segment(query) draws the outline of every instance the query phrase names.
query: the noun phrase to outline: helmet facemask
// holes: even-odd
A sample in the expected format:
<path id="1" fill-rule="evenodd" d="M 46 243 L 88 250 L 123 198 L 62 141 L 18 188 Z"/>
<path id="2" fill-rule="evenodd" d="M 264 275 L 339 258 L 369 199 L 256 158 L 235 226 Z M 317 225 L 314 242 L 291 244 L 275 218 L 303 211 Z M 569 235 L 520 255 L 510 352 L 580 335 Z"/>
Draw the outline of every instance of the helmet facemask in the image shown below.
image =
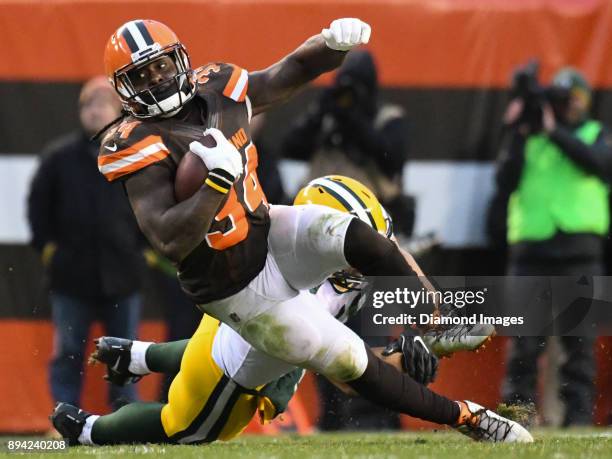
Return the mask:
<path id="1" fill-rule="evenodd" d="M 341 270 L 343 271 L 338 271 L 329 276 L 327 280 L 329 281 L 333 288 L 338 293 L 345 293 L 351 291 L 361 291 L 365 277 L 359 273 L 353 270 Z"/>
<path id="2" fill-rule="evenodd" d="M 115 73 L 115 87 L 120 95 L 125 109 L 138 118 L 148 118 L 158 116 L 167 117 L 175 114 L 195 95 L 196 85 L 193 71 L 190 65 L 189 58 L 183 46 L 179 44 L 174 44 L 149 55 L 135 63 L 126 66 Z M 176 67 L 176 74 L 170 78 L 141 90 L 136 90 L 129 74 L 150 64 L 163 56 L 169 56 Z"/>

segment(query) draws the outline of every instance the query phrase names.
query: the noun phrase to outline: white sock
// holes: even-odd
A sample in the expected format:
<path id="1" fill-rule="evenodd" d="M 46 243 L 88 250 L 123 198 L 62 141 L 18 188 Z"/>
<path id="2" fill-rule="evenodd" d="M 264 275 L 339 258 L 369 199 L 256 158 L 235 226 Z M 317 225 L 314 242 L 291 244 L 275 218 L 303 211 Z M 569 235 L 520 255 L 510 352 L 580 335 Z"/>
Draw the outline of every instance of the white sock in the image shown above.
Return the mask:
<path id="1" fill-rule="evenodd" d="M 92 446 L 96 444 L 94 444 L 91 438 L 91 434 L 94 422 L 101 416 L 96 415 L 92 415 L 87 417 L 83 428 L 81 433 L 78 438 L 78 442 L 83 445 L 88 445 Z"/>
<path id="2" fill-rule="evenodd" d="M 131 373 L 138 375 L 145 375 L 151 373 L 151 372 L 146 363 L 146 352 L 150 345 L 155 344 L 152 342 L 148 342 L 138 341 L 134 340 L 131 349 L 131 360 L 128 369 Z"/>

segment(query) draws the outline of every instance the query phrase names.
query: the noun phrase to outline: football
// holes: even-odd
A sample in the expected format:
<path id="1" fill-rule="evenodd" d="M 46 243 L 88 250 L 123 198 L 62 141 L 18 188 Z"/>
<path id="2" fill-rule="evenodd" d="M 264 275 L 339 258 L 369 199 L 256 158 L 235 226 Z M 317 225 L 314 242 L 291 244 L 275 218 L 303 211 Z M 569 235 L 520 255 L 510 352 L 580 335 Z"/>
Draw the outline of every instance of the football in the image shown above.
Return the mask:
<path id="1" fill-rule="evenodd" d="M 174 188 L 177 202 L 181 202 L 191 197 L 203 184 L 208 174 L 208 170 L 202 160 L 195 154 L 189 150 L 182 159 L 179 164 L 176 172 Z"/>
<path id="2" fill-rule="evenodd" d="M 177 202 L 181 202 L 191 197 L 203 184 L 208 174 L 208 170 L 202 159 L 189 150 L 184 156 L 180 162 L 177 169 L 175 179 L 175 197 Z M 201 138 L 200 142 L 207 147 L 215 147 L 215 142 L 211 135 Z"/>

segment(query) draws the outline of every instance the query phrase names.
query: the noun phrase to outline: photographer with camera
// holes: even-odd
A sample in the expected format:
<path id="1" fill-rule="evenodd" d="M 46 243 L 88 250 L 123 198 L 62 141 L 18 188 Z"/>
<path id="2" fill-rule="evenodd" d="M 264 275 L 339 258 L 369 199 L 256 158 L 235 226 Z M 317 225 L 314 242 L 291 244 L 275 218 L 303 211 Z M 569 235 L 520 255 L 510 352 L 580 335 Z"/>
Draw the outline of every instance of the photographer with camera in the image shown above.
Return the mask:
<path id="1" fill-rule="evenodd" d="M 537 80 L 537 64 L 531 63 L 514 75 L 513 97 L 508 106 L 503 119 L 506 131 L 497 174 L 498 193 L 494 201 L 500 209 L 507 202 L 506 235 L 509 257 L 508 274 L 515 276 L 591 276 L 603 274 L 604 243 L 609 227 L 608 191 L 612 170 L 612 136 L 602 124 L 588 116 L 593 92 L 583 76 L 574 69 L 564 68 L 556 74 L 550 87 L 542 89 Z M 561 336 L 560 341 L 567 357 L 560 370 L 560 394 L 565 406 L 563 426 L 592 424 L 595 366 L 593 351 L 594 338 Z M 545 337 L 518 337 L 513 339 L 507 366 L 507 375 L 502 391 L 506 402 L 535 402 L 537 360 L 545 346 Z M 499 229 L 504 224 L 498 220 L 489 222 Z"/>
<path id="2" fill-rule="evenodd" d="M 394 105 L 379 103 L 377 71 L 372 55 L 367 50 L 353 50 L 348 55 L 338 72 L 332 86 L 324 89 L 318 101 L 311 105 L 304 116 L 298 119 L 285 137 L 282 146 L 283 157 L 310 161 L 309 179 L 332 174 L 349 176 L 361 182 L 373 191 L 393 218 L 395 232 L 407 236 L 411 234 L 414 221 L 414 200 L 402 193 L 402 170 L 407 157 L 407 123 L 403 109 Z"/>

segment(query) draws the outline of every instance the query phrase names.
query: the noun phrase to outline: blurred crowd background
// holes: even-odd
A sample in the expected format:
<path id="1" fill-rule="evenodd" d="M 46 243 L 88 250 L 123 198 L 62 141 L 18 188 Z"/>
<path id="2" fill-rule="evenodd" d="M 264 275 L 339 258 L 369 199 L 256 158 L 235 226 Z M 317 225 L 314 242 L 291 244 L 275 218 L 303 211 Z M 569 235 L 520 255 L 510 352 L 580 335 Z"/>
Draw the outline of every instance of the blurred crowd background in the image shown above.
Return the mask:
<path id="1" fill-rule="evenodd" d="M 0 1 L 0 17 L 6 44 L 0 64 L 0 273 L 0 362 L 6 374 L 0 384 L 9 401 L 0 408 L 0 432 L 46 431 L 49 427 L 46 417 L 57 399 L 97 412 L 111 409 L 123 400 L 163 398 L 169 381 L 148 377 L 137 388 L 106 391 L 100 369 L 84 366 L 93 336 L 104 334 L 160 341 L 189 337 L 199 323 L 198 314 L 180 292 L 172 265 L 149 250 L 133 220 L 122 190 L 106 183 L 96 169 L 96 144 L 88 138 L 118 114 L 117 100 L 101 75 L 103 45 L 116 27 L 127 20 L 147 17 L 165 22 L 176 31 L 190 52 L 194 67 L 213 61 L 232 62 L 251 70 L 270 65 L 337 17 L 356 16 L 370 23 L 374 32 L 369 48 L 352 52 L 339 72 L 326 76 L 281 108 L 254 119 L 252 128 L 259 154 L 259 176 L 270 203 L 288 203 L 307 179 L 333 173 L 357 178 L 373 190 L 392 217 L 400 243 L 416 255 L 426 273 L 434 275 L 609 275 L 612 268 L 612 247 L 609 242 L 609 187 L 612 171 L 612 2 L 595 0 L 496 0 L 336 2 L 287 0 L 217 1 Z M 435 388 L 455 398 L 475 398 L 493 407 L 499 401 L 536 402 L 541 423 L 556 425 L 606 425 L 612 422 L 612 339 L 598 338 L 496 339 L 484 351 L 443 361 Z M 423 423 L 383 412 L 360 400 L 343 397 L 330 385 L 309 375 L 282 421 L 264 428 L 253 423 L 251 432 L 424 427 Z"/>

